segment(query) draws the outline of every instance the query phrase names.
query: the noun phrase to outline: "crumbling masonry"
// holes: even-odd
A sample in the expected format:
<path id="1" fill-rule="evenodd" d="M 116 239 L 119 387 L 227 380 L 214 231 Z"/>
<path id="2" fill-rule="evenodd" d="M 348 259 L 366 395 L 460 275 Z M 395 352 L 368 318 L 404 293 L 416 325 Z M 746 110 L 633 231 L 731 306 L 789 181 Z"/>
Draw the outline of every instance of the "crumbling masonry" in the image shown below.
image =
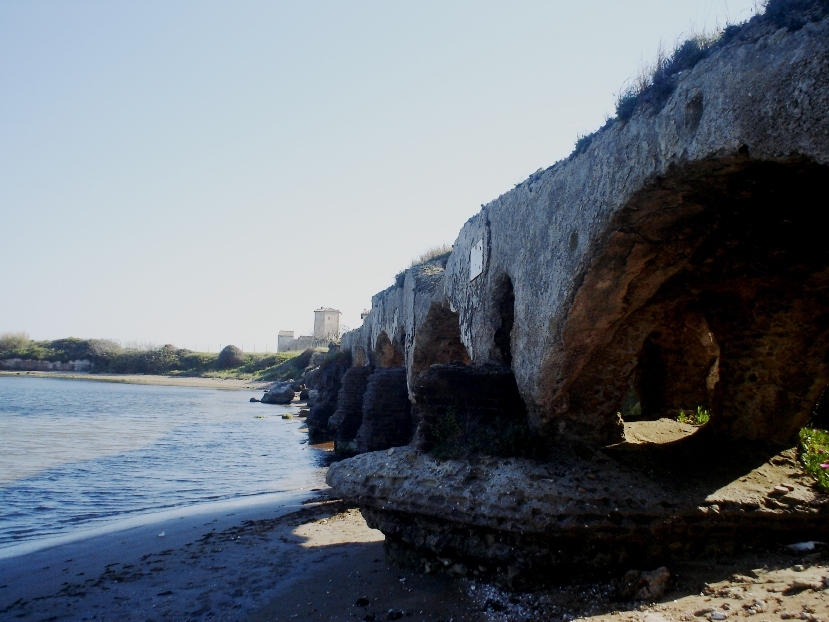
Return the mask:
<path id="1" fill-rule="evenodd" d="M 360 503 L 370 523 L 386 532 L 389 550 L 472 560 L 513 580 L 530 568 L 603 568 L 733 546 L 748 523 L 753 537 L 826 535 L 826 501 L 792 470 L 793 491 L 781 505 L 766 494 L 776 482 L 762 480 L 762 463 L 782 447 L 790 447 L 829 382 L 829 251 L 824 226 L 829 197 L 829 19 L 817 1 L 814 10 L 794 26 L 764 16 L 754 18 L 733 39 L 677 78 L 675 90 L 659 109 L 643 104 L 628 121 L 609 122 L 581 151 L 530 178 L 481 209 L 462 229 L 448 258 L 408 269 L 403 283 L 375 295 L 363 326 L 343 338 L 354 365 L 368 368 L 344 377 L 343 392 L 357 374 L 363 387 L 399 382 L 390 426 L 383 424 L 375 387 L 360 413 L 341 411 L 349 429 L 339 434 L 358 451 L 373 451 L 332 466 L 328 480 L 342 494 Z M 499 408 L 521 412 L 534 436 L 550 448 L 547 462 L 494 458 L 441 462 L 428 455 L 431 425 L 453 399 L 481 412 L 493 405 L 493 386 L 502 387 Z M 678 487 L 648 475 L 655 465 L 669 474 L 665 455 L 653 451 L 646 459 L 611 449 L 623 441 L 622 403 L 633 393 L 646 419 L 700 406 L 711 410 L 710 424 L 670 450 L 678 457 L 684 448 L 701 461 L 723 446 L 746 448 L 740 461 Z M 753 472 L 757 488 L 734 491 L 729 482 Z M 375 450 L 407 445 L 391 454 Z M 400 401 L 407 391 L 411 412 Z"/>

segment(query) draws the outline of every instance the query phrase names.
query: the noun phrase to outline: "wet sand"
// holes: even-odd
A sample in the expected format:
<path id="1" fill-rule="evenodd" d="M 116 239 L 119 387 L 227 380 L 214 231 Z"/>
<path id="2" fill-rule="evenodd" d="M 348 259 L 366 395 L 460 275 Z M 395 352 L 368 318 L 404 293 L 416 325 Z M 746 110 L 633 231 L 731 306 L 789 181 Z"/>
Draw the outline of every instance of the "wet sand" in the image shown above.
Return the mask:
<path id="1" fill-rule="evenodd" d="M 420 576 L 400 571 L 384 562 L 381 533 L 368 528 L 358 511 L 329 496 L 324 488 L 311 497 L 305 492 L 289 502 L 179 516 L 170 515 L 156 522 L 63 544 L 27 554 L 0 559 L 0 619 L 45 620 L 327 620 L 363 619 L 373 613 L 377 620 L 393 619 L 397 612 L 411 620 L 462 620 L 468 604 L 461 585 L 447 577 Z"/>

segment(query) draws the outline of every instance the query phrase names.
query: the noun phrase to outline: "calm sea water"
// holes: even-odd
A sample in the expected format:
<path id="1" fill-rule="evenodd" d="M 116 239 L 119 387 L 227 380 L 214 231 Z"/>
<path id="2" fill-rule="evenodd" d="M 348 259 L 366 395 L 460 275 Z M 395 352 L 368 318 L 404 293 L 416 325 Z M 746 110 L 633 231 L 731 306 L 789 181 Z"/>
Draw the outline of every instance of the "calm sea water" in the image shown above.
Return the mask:
<path id="1" fill-rule="evenodd" d="M 319 484 L 323 454 L 307 447 L 307 435 L 300 432 L 301 422 L 281 419 L 283 412 L 297 412 L 289 407 L 248 403 L 253 391 L 225 391 L 211 389 L 133 385 L 46 378 L 0 377 L 0 548 L 101 526 L 132 516 L 220 501 L 250 502 L 270 493 L 294 491 Z"/>

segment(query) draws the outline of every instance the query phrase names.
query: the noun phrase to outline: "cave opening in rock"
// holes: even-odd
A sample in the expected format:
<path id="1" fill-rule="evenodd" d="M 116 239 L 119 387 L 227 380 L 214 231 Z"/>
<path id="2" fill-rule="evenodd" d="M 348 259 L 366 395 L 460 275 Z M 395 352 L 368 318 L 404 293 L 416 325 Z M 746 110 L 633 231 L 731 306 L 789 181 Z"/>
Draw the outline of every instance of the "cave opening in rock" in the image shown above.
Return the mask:
<path id="1" fill-rule="evenodd" d="M 632 394 L 639 400 L 642 419 L 676 418 L 679 412 L 709 411 L 711 421 L 705 426 L 713 435 L 723 438 L 791 443 L 807 421 L 829 378 L 829 246 L 824 241 L 822 196 L 829 185 L 829 168 L 796 158 L 787 162 L 753 162 L 744 157 L 679 169 L 644 190 L 619 215 L 613 231 L 587 273 L 570 315 L 582 321 L 564 328 L 573 353 L 569 364 L 578 370 L 567 388 L 569 419 L 574 429 L 598 428 L 595 438 L 611 442 L 618 437 L 617 413 L 634 406 Z"/>
<path id="2" fill-rule="evenodd" d="M 507 275 L 501 284 L 495 291 L 495 297 L 500 323 L 494 335 L 494 342 L 496 347 L 502 364 L 509 367 L 512 363 L 511 340 L 511 334 L 514 323 L 515 295 L 512 281 Z"/>
<path id="3" fill-rule="evenodd" d="M 366 366 L 368 363 L 368 358 L 365 349 L 361 346 L 356 346 L 353 350 L 353 366 L 358 367 Z"/>
<path id="4" fill-rule="evenodd" d="M 381 368 L 403 367 L 405 363 L 403 354 L 400 348 L 396 347 L 389 338 L 384 330 L 377 338 L 374 350 L 374 365 Z"/>
<path id="5" fill-rule="evenodd" d="M 471 361 L 468 353 L 461 339 L 459 316 L 446 305 L 434 302 L 429 309 L 423 323 L 416 333 L 412 357 L 412 376 L 415 377 L 426 371 L 432 365 L 440 363 L 450 363 L 457 362 L 468 365 Z"/>

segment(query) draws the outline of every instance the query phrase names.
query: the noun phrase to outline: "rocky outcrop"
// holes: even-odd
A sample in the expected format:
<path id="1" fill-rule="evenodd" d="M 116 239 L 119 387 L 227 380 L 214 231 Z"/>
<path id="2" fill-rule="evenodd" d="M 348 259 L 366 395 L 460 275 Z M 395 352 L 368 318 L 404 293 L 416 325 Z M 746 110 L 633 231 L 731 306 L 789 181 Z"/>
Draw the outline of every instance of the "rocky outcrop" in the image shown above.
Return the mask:
<path id="1" fill-rule="evenodd" d="M 319 442 L 330 438 L 329 420 L 337 408 L 337 398 L 341 385 L 342 378 L 351 365 L 351 356 L 349 352 L 338 354 L 322 362 L 319 366 L 306 374 L 306 383 L 309 387 L 309 398 L 311 399 L 310 410 L 306 423 L 309 429 L 309 435 L 313 441 Z"/>
<path id="2" fill-rule="evenodd" d="M 526 410 L 518 392 L 513 373 L 509 368 L 492 364 L 478 365 L 465 365 L 460 363 L 434 364 L 426 371 L 413 380 L 411 389 L 414 405 L 414 415 L 416 426 L 415 444 L 422 449 L 430 449 L 434 443 L 433 427 L 439 419 L 449 413 L 459 422 L 472 423 L 477 426 L 491 425 L 498 418 L 526 420 Z"/>
<path id="3" fill-rule="evenodd" d="M 440 461 L 410 448 L 364 454 L 330 466 L 328 481 L 339 494 L 360 504 L 369 525 L 384 532 L 390 554 L 426 569 L 459 563 L 470 569 L 477 569 L 515 587 L 552 579 L 567 580 L 645 565 L 650 567 L 672 560 L 734 551 L 740 547 L 790 539 L 820 539 L 828 536 L 829 503 L 798 470 L 793 449 L 778 455 L 720 453 L 717 465 L 713 455 L 693 444 L 656 454 L 635 457 L 588 450 L 562 450 L 546 464 L 522 459 L 501 460 L 483 457 L 473 463 L 458 460 Z M 648 475 L 636 466 L 637 457 L 664 471 L 662 475 Z M 774 489 L 782 480 L 788 487 L 781 497 Z M 696 474 L 687 475 L 689 459 L 695 459 Z"/>
<path id="4" fill-rule="evenodd" d="M 775 1 L 769 5 L 803 17 L 797 28 L 782 26 L 773 15 L 757 17 L 741 29 L 732 30 L 719 48 L 699 63 L 675 76 L 671 93 L 658 107 L 642 104 L 627 121 L 610 122 L 571 157 L 539 172 L 486 206 L 463 226 L 447 262 L 428 262 L 407 271 L 401 285 L 376 294 L 363 327 L 343 340 L 357 358 L 388 358 L 390 343 L 407 367 L 409 383 L 435 363 L 507 364 L 512 368 L 533 429 L 546 439 L 573 439 L 598 446 L 622 440 L 615 416 L 632 387 L 654 412 L 708 405 L 713 429 L 727 438 L 790 442 L 829 382 L 829 275 L 829 258 L 822 238 L 820 197 L 829 181 L 829 21 L 819 3 Z"/>
<path id="5" fill-rule="evenodd" d="M 337 396 L 337 408 L 329 420 L 329 428 L 333 434 L 335 442 L 335 450 L 339 453 L 356 453 L 355 439 L 362 422 L 362 415 L 363 399 L 371 369 L 367 367 L 351 367 L 343 376 L 341 386 Z"/>
<path id="6" fill-rule="evenodd" d="M 260 401 L 266 404 L 272 404 L 283 405 L 291 403 L 296 394 L 289 381 L 284 383 L 279 383 L 272 387 L 263 395 Z"/>
<path id="7" fill-rule="evenodd" d="M 387 449 L 408 444 L 412 436 L 411 404 L 408 395 L 405 369 L 401 367 L 390 367 L 375 370 L 368 378 L 362 406 L 362 422 L 356 438 L 357 450 L 362 453 Z"/>
<path id="8" fill-rule="evenodd" d="M 327 477 L 339 494 L 360 504 L 369 523 L 385 532 L 391 553 L 422 563 L 484 568 L 513 583 L 528 575 L 590 573 L 626 565 L 652 568 L 666 560 L 763 540 L 826 538 L 826 497 L 797 477 L 794 460 L 757 447 L 791 447 L 829 382 L 829 250 L 823 238 L 823 198 L 829 180 L 829 12 L 823 0 L 771 0 L 766 14 L 729 30 L 714 50 L 671 76 L 666 89 L 637 98 L 636 106 L 585 140 L 569 158 L 539 172 L 484 207 L 463 226 L 447 260 L 428 261 L 406 271 L 396 285 L 374 296 L 363 326 L 342 339 L 357 365 L 404 367 L 418 431 L 414 447 L 364 454 L 332 466 Z M 492 430 L 476 437 L 474 427 L 520 411 L 533 442 L 543 443 L 545 461 L 472 455 L 469 460 L 442 460 L 415 450 L 431 446 L 430 429 L 465 409 L 469 416 L 455 421 L 456 439 L 499 440 Z M 647 419 L 701 407 L 710 410 L 710 422 L 687 441 L 627 452 L 619 411 L 632 399 Z M 768 494 L 781 480 L 774 461 L 790 465 L 793 489 L 779 497 Z"/>

